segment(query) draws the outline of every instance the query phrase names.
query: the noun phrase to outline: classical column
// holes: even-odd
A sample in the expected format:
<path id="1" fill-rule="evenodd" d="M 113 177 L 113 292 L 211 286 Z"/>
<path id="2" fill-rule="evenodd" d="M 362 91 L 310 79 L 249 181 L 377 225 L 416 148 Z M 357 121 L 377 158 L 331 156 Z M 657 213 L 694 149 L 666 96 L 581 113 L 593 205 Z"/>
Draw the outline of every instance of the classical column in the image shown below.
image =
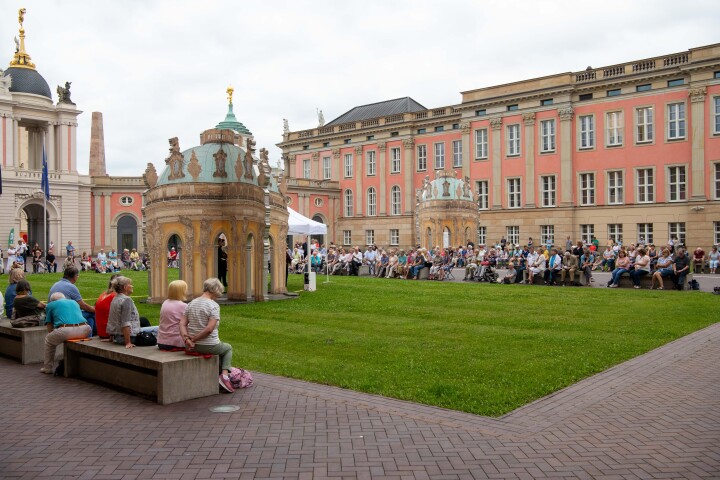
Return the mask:
<path id="1" fill-rule="evenodd" d="M 47 126 L 47 133 L 45 141 L 46 155 L 47 155 L 48 171 L 53 172 L 57 170 L 56 163 L 56 156 L 55 133 L 55 122 L 49 122 Z"/>
<path id="2" fill-rule="evenodd" d="M 573 181 L 572 164 L 573 153 L 572 144 L 573 121 L 574 111 L 571 105 L 566 107 L 559 109 L 558 113 L 560 118 L 560 127 L 559 132 L 560 136 L 559 143 L 561 168 L 560 169 L 560 181 L 559 183 L 561 192 L 560 201 L 560 206 L 572 206 L 572 196 L 573 190 L 572 185 Z"/>
<path id="3" fill-rule="evenodd" d="M 355 149 L 355 166 L 354 164 L 356 189 L 355 198 L 355 215 L 359 217 L 363 215 L 363 211 L 364 193 L 362 189 L 362 185 L 363 165 L 364 161 L 363 154 L 363 150 L 362 146 L 357 146 Z"/>
<path id="4" fill-rule="evenodd" d="M 405 150 L 403 171 L 404 183 L 403 187 L 404 191 L 404 214 L 411 215 L 414 207 L 414 194 L 415 186 L 413 181 L 414 163 L 414 147 L 415 145 L 414 138 L 408 138 L 403 141 L 404 150 Z"/>
<path id="5" fill-rule="evenodd" d="M 68 153 L 69 157 L 70 167 L 70 171 L 77 172 L 77 128 L 78 124 L 72 121 L 69 126 L 69 131 L 70 139 L 69 137 L 70 148 Z"/>
<path id="6" fill-rule="evenodd" d="M 20 164 L 19 151 L 19 131 L 18 118 L 14 116 L 12 118 L 12 143 L 13 167 L 18 168 Z"/>
<path id="7" fill-rule="evenodd" d="M 535 171 L 534 167 L 535 159 L 534 135 L 535 117 L 535 112 L 523 114 L 524 131 L 525 165 L 525 208 L 535 208 L 536 204 L 535 199 Z"/>
<path id="8" fill-rule="evenodd" d="M 377 173 L 379 177 L 379 188 L 377 200 L 378 215 L 383 216 L 387 213 L 386 204 L 387 203 L 386 192 L 386 142 L 380 142 L 377 144 L 379 153 Z"/>
<path id="9" fill-rule="evenodd" d="M 68 140 L 68 126 L 67 122 L 61 122 L 58 129 L 59 142 L 58 142 L 57 171 L 61 171 L 65 172 L 69 171 L 69 164 L 68 151 L 69 147 Z"/>
<path id="10" fill-rule="evenodd" d="M 692 184 L 691 190 L 692 192 L 691 201 L 702 201 L 706 200 L 704 184 L 704 163 L 705 115 L 705 109 L 706 87 L 702 86 L 689 89 L 689 94 L 691 105 L 691 114 L 690 123 L 692 126 L 691 134 L 692 148 L 691 172 Z"/>
<path id="11" fill-rule="evenodd" d="M 502 186 L 501 153 L 501 139 L 502 117 L 489 119 L 492 131 L 492 188 L 493 188 L 492 209 L 502 209 Z"/>
<path id="12" fill-rule="evenodd" d="M 461 145 L 462 151 L 462 177 L 470 177 L 470 169 L 471 163 L 470 148 L 471 150 L 470 134 L 471 130 L 469 121 L 465 121 L 460 124 L 462 135 Z"/>
<path id="13" fill-rule="evenodd" d="M 322 180 L 322 174 L 319 168 L 319 152 L 313 152 L 311 156 L 311 178 L 317 180 Z"/>
<path id="14" fill-rule="evenodd" d="M 107 191 L 104 195 L 104 217 L 103 221 L 104 227 L 104 239 L 103 243 L 107 252 L 110 249 L 112 244 L 113 244 L 111 236 L 111 225 L 112 220 L 111 215 L 111 193 Z"/>
<path id="15" fill-rule="evenodd" d="M 103 196 L 100 192 L 93 193 L 93 219 L 94 229 L 93 234 L 92 255 L 96 254 L 103 246 L 102 241 L 102 232 L 101 228 L 102 224 L 102 210 L 101 212 Z"/>

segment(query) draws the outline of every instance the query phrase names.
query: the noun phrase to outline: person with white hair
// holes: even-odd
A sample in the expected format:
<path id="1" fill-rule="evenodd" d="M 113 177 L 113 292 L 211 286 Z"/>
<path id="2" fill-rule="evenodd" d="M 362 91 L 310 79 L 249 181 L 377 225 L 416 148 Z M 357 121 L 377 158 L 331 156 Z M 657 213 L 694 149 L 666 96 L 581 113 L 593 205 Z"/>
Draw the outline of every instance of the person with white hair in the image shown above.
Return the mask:
<path id="1" fill-rule="evenodd" d="M 40 373 L 53 374 L 55 365 L 53 361 L 62 359 L 62 349 L 59 358 L 56 354 L 58 347 L 62 345 L 64 341 L 69 340 L 86 338 L 91 336 L 92 329 L 83 316 L 79 304 L 75 300 L 67 299 L 63 293 L 55 292 L 50 295 L 50 300 L 46 307 L 45 323 L 48 331 L 45 340 L 44 365 Z"/>

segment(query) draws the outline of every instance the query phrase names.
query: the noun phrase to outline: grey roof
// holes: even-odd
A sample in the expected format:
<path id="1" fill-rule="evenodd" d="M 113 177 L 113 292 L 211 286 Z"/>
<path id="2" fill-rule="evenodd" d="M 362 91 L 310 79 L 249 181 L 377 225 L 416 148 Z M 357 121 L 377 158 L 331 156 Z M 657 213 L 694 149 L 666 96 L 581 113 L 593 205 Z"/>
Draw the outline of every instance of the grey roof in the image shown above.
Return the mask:
<path id="1" fill-rule="evenodd" d="M 428 110 L 410 97 L 401 98 L 374 103 L 355 107 L 325 125 L 332 126 L 357 121 L 410 112 L 414 112 Z"/>
<path id="2" fill-rule="evenodd" d="M 11 76 L 12 80 L 10 90 L 12 92 L 36 94 L 42 96 L 52 99 L 51 91 L 46 81 L 36 70 L 27 68 L 10 67 L 5 70 L 3 76 Z"/>

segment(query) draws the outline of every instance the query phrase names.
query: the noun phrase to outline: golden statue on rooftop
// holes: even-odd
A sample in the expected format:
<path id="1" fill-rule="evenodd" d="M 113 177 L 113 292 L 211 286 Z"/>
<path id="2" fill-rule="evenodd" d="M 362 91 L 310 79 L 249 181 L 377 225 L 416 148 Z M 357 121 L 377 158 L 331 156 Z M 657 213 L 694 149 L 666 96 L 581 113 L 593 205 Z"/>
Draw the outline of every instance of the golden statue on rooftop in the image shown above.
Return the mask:
<path id="1" fill-rule="evenodd" d="M 18 11 L 18 19 L 20 26 L 21 30 L 23 28 L 24 16 L 26 12 L 26 9 L 24 8 L 20 8 Z"/>
<path id="2" fill-rule="evenodd" d="M 229 86 L 226 91 L 228 95 L 228 101 L 231 106 L 233 104 L 232 99 L 234 90 L 232 86 Z"/>
<path id="3" fill-rule="evenodd" d="M 10 67 L 16 67 L 34 69 L 35 65 L 31 61 L 31 57 L 25 50 L 25 32 L 23 27 L 24 19 L 26 12 L 26 8 L 20 8 L 18 11 L 18 21 L 20 26 L 19 31 L 19 42 L 16 36 L 15 42 L 16 44 L 16 50 L 13 59 L 10 63 Z"/>

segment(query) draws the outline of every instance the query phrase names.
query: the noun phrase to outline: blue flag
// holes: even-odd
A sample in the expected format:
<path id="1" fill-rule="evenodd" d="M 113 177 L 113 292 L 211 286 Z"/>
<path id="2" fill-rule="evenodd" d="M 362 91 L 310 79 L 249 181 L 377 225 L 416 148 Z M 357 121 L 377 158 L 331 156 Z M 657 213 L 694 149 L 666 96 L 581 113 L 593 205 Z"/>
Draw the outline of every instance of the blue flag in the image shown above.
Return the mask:
<path id="1" fill-rule="evenodd" d="M 47 161 L 45 148 L 43 144 L 42 158 L 43 164 L 42 169 L 42 173 L 41 188 L 45 196 L 46 200 L 50 200 L 50 195 L 49 182 Z"/>

